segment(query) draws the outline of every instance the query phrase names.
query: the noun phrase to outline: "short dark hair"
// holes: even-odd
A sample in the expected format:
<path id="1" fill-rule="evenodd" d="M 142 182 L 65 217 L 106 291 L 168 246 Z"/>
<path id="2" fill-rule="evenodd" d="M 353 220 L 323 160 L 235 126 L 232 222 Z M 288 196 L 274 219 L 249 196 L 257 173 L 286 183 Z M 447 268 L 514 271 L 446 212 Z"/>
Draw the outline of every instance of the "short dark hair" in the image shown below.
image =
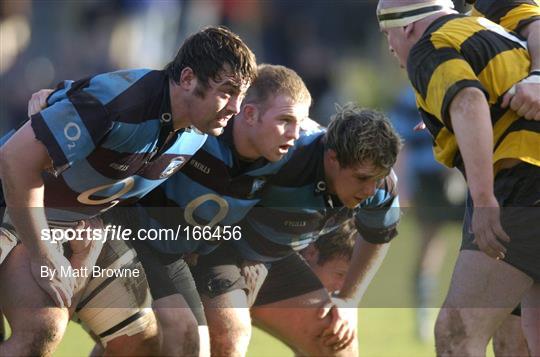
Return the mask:
<path id="1" fill-rule="evenodd" d="M 225 66 L 228 65 L 233 74 L 238 76 L 239 84 L 250 83 L 256 78 L 257 68 L 255 56 L 249 48 L 242 40 L 239 36 L 224 27 L 208 27 L 187 38 L 179 50 L 173 61 L 166 65 L 165 70 L 171 80 L 178 82 L 183 69 L 187 67 L 191 68 L 199 81 L 206 88 L 210 79 L 216 80 Z"/>
<path id="2" fill-rule="evenodd" d="M 318 259 L 317 264 L 322 265 L 332 259 L 339 257 L 344 257 L 350 261 L 355 243 L 356 229 L 351 219 L 345 223 L 337 230 L 320 236 L 315 242 L 314 245 L 318 252 Z"/>
<path id="3" fill-rule="evenodd" d="M 325 149 L 331 149 L 335 151 L 339 163 L 341 167 L 351 167 L 369 161 L 375 166 L 384 169 L 389 169 L 395 164 L 401 145 L 401 139 L 386 116 L 381 112 L 374 110 L 361 107 L 354 103 L 348 103 L 341 107 L 338 106 L 337 112 L 332 118 L 325 136 Z"/>

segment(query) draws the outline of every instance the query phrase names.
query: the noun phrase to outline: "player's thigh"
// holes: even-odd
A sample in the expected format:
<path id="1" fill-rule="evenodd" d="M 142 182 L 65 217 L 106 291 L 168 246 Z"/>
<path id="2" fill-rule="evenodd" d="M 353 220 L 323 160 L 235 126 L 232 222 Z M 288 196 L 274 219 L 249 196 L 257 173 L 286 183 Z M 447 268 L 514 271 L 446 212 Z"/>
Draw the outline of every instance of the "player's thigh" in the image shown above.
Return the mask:
<path id="1" fill-rule="evenodd" d="M 257 324 L 295 349 L 307 353 L 321 348 L 321 341 L 318 337 L 329 324 L 331 320 L 329 316 L 323 319 L 318 318 L 318 312 L 330 299 L 328 293 L 304 259 L 297 254 L 293 254 L 277 262 L 272 263 L 267 277 L 251 310 L 253 319 Z"/>
<path id="2" fill-rule="evenodd" d="M 260 327 L 296 350 L 305 351 L 311 351 L 317 348 L 322 348 L 321 341 L 319 337 L 325 328 L 330 324 L 331 319 L 329 315 L 322 319 L 318 318 L 318 313 L 321 307 L 329 301 L 328 293 L 324 288 L 316 291 L 264 305 L 255 306 L 251 310 L 252 317 L 256 325 Z"/>
<path id="3" fill-rule="evenodd" d="M 436 335 L 440 338 L 451 331 L 457 330 L 452 336 L 473 336 L 484 339 L 488 338 L 494 333 L 496 328 L 519 303 L 521 299 L 532 283 L 532 279 L 524 273 L 507 263 L 490 258 L 482 252 L 469 250 L 462 250 L 459 255 L 453 274 L 449 291 L 439 315 L 436 327 Z"/>
<path id="4" fill-rule="evenodd" d="M 512 266 L 502 261 L 496 260 L 479 251 L 463 250 L 459 254 L 453 274 L 449 291 L 443 307 L 462 308 L 502 308 L 511 310 L 518 305 L 525 292 L 531 287 L 533 281 L 529 276 Z"/>

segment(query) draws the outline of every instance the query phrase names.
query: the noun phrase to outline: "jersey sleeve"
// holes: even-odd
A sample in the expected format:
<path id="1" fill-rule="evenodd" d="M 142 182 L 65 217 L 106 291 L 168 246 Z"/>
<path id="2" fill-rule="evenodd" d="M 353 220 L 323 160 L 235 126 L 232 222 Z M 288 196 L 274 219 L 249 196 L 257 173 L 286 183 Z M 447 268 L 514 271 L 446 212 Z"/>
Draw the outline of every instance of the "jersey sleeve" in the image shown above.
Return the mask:
<path id="1" fill-rule="evenodd" d="M 31 124 L 36 137 L 46 148 L 53 163 L 53 174 L 58 175 L 78 161 L 88 156 L 95 148 L 112 127 L 113 122 L 103 104 L 83 89 L 88 87 L 88 80 L 82 80 L 77 82 L 67 81 L 63 82 L 56 91 L 48 97 L 48 107 L 31 117 Z"/>
<path id="2" fill-rule="evenodd" d="M 477 0 L 473 8 L 472 15 L 475 16 L 483 16 L 511 31 L 519 32 L 527 25 L 536 20 L 540 20 L 540 6 L 538 1 L 532 0 L 511 0 L 507 1 L 493 0 Z"/>
<path id="3" fill-rule="evenodd" d="M 477 77 L 473 68 L 452 45 L 451 43 L 445 44 L 446 40 L 443 35 L 438 35 L 435 42 L 428 37 L 423 39 L 414 46 L 409 55 L 407 68 L 409 79 L 417 94 L 417 104 L 423 109 L 434 116 L 448 128 L 452 128 L 449 112 L 450 105 L 457 94 L 463 89 L 469 87 L 474 87 L 479 89 L 489 98 L 488 92 Z"/>
<path id="4" fill-rule="evenodd" d="M 387 243 L 397 235 L 397 226 L 399 222 L 401 214 L 397 189 L 397 177 L 393 171 L 389 175 L 384 178 L 373 196 L 364 201 L 355 211 L 354 219 L 356 228 L 363 239 L 372 244 L 382 244 Z"/>

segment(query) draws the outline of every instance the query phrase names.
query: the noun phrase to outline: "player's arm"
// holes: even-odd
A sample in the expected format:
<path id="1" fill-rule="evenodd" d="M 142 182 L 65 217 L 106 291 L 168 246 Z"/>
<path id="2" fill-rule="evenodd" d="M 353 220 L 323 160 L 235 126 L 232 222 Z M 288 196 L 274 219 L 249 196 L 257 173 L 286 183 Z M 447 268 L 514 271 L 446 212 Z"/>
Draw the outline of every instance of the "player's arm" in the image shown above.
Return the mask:
<path id="1" fill-rule="evenodd" d="M 345 278 L 343 287 L 336 297 L 334 297 L 333 302 L 337 308 L 334 308 L 334 315 L 344 315 L 339 319 L 333 319 L 337 321 L 347 321 L 354 332 L 356 325 L 356 309 L 373 278 L 379 269 L 390 247 L 390 242 L 397 234 L 397 227 L 400 217 L 399 201 L 397 189 L 397 178 L 393 171 L 382 180 L 374 195 L 366 200 L 355 211 L 355 223 L 358 233 L 351 258 L 350 267 Z M 332 336 L 325 342 L 332 345 L 340 335 L 336 335 L 335 330 L 340 328 L 338 323 L 333 323 L 323 333 Z M 345 338 L 340 341 L 340 347 L 345 346 L 349 339 Z M 348 309 L 338 309 L 344 307 Z"/>
<path id="2" fill-rule="evenodd" d="M 357 307 L 373 278 L 379 269 L 390 247 L 390 243 L 378 244 L 371 243 L 367 241 L 358 233 L 356 239 L 349 269 L 342 288 L 337 297 L 350 302 L 352 306 Z"/>
<path id="3" fill-rule="evenodd" d="M 38 283 L 53 299 L 60 306 L 69 305 L 73 289 L 73 279 L 56 274 L 54 279 L 50 280 L 41 277 L 42 265 L 59 272 L 61 266 L 69 265 L 66 259 L 56 250 L 54 245 L 41 240 L 41 231 L 48 228 L 43 208 L 44 204 L 44 186 L 41 174 L 45 169 L 51 167 L 51 161 L 43 144 L 36 140 L 34 132 L 29 121 L 0 148 L 0 176 L 10 218 L 20 238 L 30 255 L 32 274 Z"/>
<path id="4" fill-rule="evenodd" d="M 467 183 L 474 205 L 474 210 L 472 227 L 476 242 L 482 251 L 494 258 L 504 258 L 506 249 L 499 240 L 508 242 L 510 239 L 502 228 L 500 221 L 500 209 L 493 191 L 494 179 L 492 159 L 493 143 L 493 133 L 488 103 L 484 93 L 477 88 L 467 87 L 458 92 L 451 103 L 449 110 L 450 118 L 465 167 Z"/>
<path id="5" fill-rule="evenodd" d="M 527 39 L 528 48 L 531 60 L 530 75 L 520 82 L 515 85 L 503 98 L 502 107 L 505 108 L 509 106 L 521 116 L 527 119 L 534 120 L 540 120 L 540 20 L 535 20 L 524 27 L 519 33 Z"/>

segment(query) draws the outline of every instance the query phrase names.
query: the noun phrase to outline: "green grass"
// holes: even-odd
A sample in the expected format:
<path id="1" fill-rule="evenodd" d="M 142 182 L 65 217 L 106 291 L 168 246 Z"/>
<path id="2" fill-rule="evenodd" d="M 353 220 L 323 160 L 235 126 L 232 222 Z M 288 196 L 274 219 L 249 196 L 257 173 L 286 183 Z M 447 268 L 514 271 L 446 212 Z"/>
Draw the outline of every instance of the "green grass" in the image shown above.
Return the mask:
<path id="1" fill-rule="evenodd" d="M 400 230 L 400 235 L 395 239 L 382 267 L 372 283 L 359 309 L 358 331 L 361 355 L 367 357 L 411 357 L 434 356 L 433 340 L 421 344 L 415 337 L 414 328 L 414 312 L 412 294 L 412 276 L 416 260 L 419 240 L 417 228 L 409 215 L 404 215 Z M 440 306 L 446 292 L 454 263 L 458 253 L 460 237 L 460 224 L 447 225 L 439 234 L 438 239 L 446 239 L 448 250 L 440 276 L 438 296 L 433 306 Z M 92 341 L 78 325 L 71 323 L 64 339 L 54 356 L 61 357 L 87 356 L 92 346 Z M 285 345 L 258 329 L 254 329 L 252 340 L 248 352 L 248 357 L 293 356 L 292 352 Z M 433 308 L 431 312 L 434 318 L 438 310 Z"/>

